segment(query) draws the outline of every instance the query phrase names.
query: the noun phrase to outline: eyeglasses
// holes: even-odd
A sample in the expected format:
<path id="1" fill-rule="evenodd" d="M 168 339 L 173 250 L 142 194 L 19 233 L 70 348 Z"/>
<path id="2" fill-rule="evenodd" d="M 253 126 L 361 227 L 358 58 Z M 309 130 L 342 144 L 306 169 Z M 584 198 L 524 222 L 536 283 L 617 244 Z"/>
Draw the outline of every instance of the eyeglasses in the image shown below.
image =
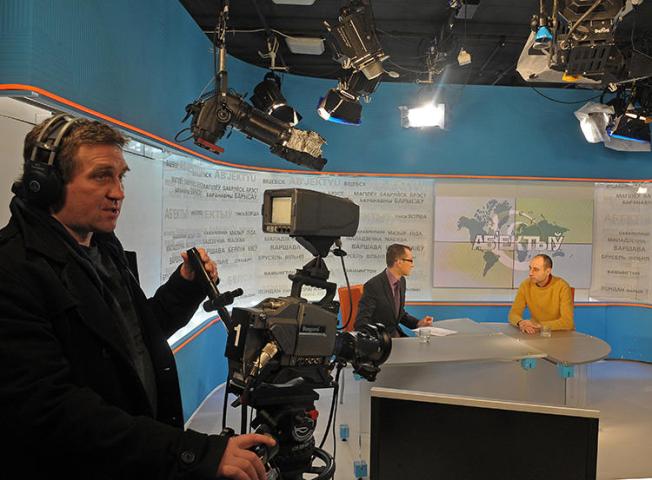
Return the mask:
<path id="1" fill-rule="evenodd" d="M 411 263 L 414 263 L 414 260 L 413 259 L 403 258 L 401 260 Z"/>

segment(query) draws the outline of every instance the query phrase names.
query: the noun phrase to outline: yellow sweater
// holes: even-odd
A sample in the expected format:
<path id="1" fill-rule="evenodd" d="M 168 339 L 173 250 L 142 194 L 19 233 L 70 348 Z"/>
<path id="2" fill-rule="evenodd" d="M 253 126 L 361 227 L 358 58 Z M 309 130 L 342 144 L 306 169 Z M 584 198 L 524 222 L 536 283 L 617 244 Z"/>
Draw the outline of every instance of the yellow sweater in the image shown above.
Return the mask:
<path id="1" fill-rule="evenodd" d="M 509 322 L 515 326 L 523 319 L 522 315 L 526 306 L 529 310 L 531 319 L 536 321 L 545 326 L 549 326 L 551 330 L 574 330 L 573 309 L 573 300 L 570 287 L 567 282 L 558 277 L 552 277 L 550 282 L 544 287 L 539 287 L 529 279 L 522 282 L 519 288 L 509 313 Z"/>

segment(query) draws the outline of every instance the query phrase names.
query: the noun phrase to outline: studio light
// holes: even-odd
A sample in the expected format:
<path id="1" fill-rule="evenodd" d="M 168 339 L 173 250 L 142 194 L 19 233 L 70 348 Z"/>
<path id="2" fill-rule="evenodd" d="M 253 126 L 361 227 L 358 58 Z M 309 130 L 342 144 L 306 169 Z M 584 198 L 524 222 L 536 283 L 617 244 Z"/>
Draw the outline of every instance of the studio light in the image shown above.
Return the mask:
<path id="1" fill-rule="evenodd" d="M 295 109 L 288 105 L 286 100 L 281 91 L 281 80 L 279 76 L 272 72 L 268 72 L 263 79 L 254 89 L 254 93 L 250 98 L 253 105 L 258 109 L 269 115 L 293 126 L 294 126 L 300 121 L 302 117 Z"/>
<path id="2" fill-rule="evenodd" d="M 361 96 L 368 102 L 370 96 L 376 88 L 380 80 L 380 77 L 370 80 L 362 73 L 358 72 L 353 72 L 348 78 L 339 82 L 337 88 L 330 89 L 325 96 L 321 98 L 317 108 L 318 113 L 320 117 L 328 121 L 348 125 L 359 125 L 361 121 L 362 106 L 360 102 Z"/>
<path id="3" fill-rule="evenodd" d="M 317 132 L 299 130 L 286 123 L 263 112 L 245 102 L 243 98 L 230 90 L 227 94 L 218 93 L 206 99 L 195 102 L 186 107 L 187 116 L 192 116 L 191 131 L 196 144 L 204 148 L 211 149 L 211 145 L 224 136 L 227 127 L 232 126 L 243 133 L 249 138 L 253 138 L 269 146 L 272 153 L 293 163 L 317 170 L 322 170 L 327 160 L 321 156 L 321 148 L 325 141 Z"/>
<path id="4" fill-rule="evenodd" d="M 339 23 L 331 27 L 326 21 L 324 23 L 332 38 L 333 47 L 337 55 L 336 60 L 340 62 L 344 70 L 353 69 L 352 73 L 339 81 L 337 87 L 329 90 L 325 96 L 320 98 L 317 109 L 319 115 L 325 120 L 346 125 L 359 125 L 361 121 L 362 106 L 360 102 L 361 97 L 368 103 L 371 94 L 375 91 L 383 72 L 395 78 L 399 76 L 396 72 L 386 72 L 383 67 L 382 62 L 389 58 L 384 52 L 377 37 L 369 0 L 353 0 L 340 10 L 338 18 Z"/>
<path id="5" fill-rule="evenodd" d="M 534 41 L 533 48 L 538 49 L 542 49 L 546 48 L 551 44 L 553 37 L 549 29 L 546 25 L 541 25 L 536 32 Z"/>
<path id="6" fill-rule="evenodd" d="M 611 137 L 647 145 L 647 151 L 649 151 L 651 138 L 649 124 L 646 118 L 633 111 L 626 112 L 615 119 L 613 125 L 608 131 Z"/>
<path id="7" fill-rule="evenodd" d="M 346 125 L 359 125 L 361 122 L 361 114 L 362 106 L 356 98 L 351 96 L 344 90 L 337 88 L 335 89 L 330 89 L 326 95 L 320 99 L 317 111 L 321 118 L 325 120 Z"/>
<path id="8" fill-rule="evenodd" d="M 429 102 L 418 107 L 410 108 L 406 106 L 400 106 L 399 108 L 401 112 L 401 126 L 404 128 L 414 128 L 439 127 L 443 129 L 445 126 L 445 105 L 441 103 L 440 104 Z"/>
<path id="9" fill-rule="evenodd" d="M 587 142 L 592 143 L 604 142 L 608 138 L 607 128 L 614 113 L 614 107 L 594 102 L 588 102 L 574 113 L 580 124 L 581 129 Z"/>
<path id="10" fill-rule="evenodd" d="M 226 66 L 227 53 L 225 44 L 228 20 L 229 2 L 224 0 L 218 19 L 214 43 L 215 50 L 219 50 L 219 68 L 216 72 L 215 79 L 216 91 L 200 97 L 192 103 L 186 106 L 186 115 L 183 122 L 192 117 L 190 131 L 195 144 L 217 153 L 221 153 L 223 149 L 214 144 L 223 137 L 228 127 L 236 128 L 248 138 L 253 138 L 270 147 L 270 152 L 293 163 L 317 170 L 322 170 L 326 162 L 322 155 L 322 147 L 326 142 L 318 133 L 294 128 L 292 124 L 273 116 L 285 102 L 280 92 L 280 79 L 270 72 L 256 88 L 252 101 L 266 110 L 266 112 L 247 103 L 243 97 L 228 88 L 228 76 Z M 175 138 L 179 137 L 184 128 Z"/>
<path id="11" fill-rule="evenodd" d="M 390 57 L 384 53 L 376 34 L 371 7 L 368 1 L 359 1 L 352 1 L 346 6 L 341 9 L 338 17 L 339 23 L 331 27 L 328 23 L 324 22 L 327 29 L 333 37 L 335 49 L 339 55 L 338 59 L 342 64 L 342 68 L 347 69 L 351 68 L 364 74 L 367 79 L 372 80 L 385 72 L 381 63 Z"/>
<path id="12" fill-rule="evenodd" d="M 651 151 L 651 138 L 649 125 L 652 121 L 650 100 L 652 99 L 649 89 L 644 86 L 637 86 L 635 83 L 631 90 L 619 91 L 614 99 L 608 102 L 614 109 L 614 115 L 606 130 L 615 148 L 610 146 L 606 141 L 605 146 L 619 150 L 647 152 Z"/>
<path id="13" fill-rule="evenodd" d="M 651 138 L 649 125 L 652 119 L 644 115 L 636 108 L 632 102 L 625 102 L 621 97 L 617 97 L 605 104 L 589 102 L 575 112 L 575 116 L 579 120 L 581 129 L 586 140 L 590 143 L 604 143 L 605 147 L 618 151 L 639 152 L 651 152 Z"/>

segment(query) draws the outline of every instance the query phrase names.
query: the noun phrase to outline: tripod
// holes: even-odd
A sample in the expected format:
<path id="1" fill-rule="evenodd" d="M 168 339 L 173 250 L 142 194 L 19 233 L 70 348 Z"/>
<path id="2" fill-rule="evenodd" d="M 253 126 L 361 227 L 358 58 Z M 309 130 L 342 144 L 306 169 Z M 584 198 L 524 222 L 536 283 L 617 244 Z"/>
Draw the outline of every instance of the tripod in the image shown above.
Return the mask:
<path id="1" fill-rule="evenodd" d="M 265 451 L 257 453 L 270 464 L 268 479 L 302 480 L 305 473 L 318 475 L 312 480 L 325 480 L 333 478 L 336 463 L 331 455 L 315 445 L 314 433 L 318 413 L 313 404 L 319 397 L 315 390 L 304 384 L 302 380 L 297 379 L 282 385 L 261 383 L 250 394 L 248 403 L 257 413 L 251 425 L 257 433 L 266 433 L 271 435 L 277 440 L 277 448 L 272 452 Z M 317 458 L 324 463 L 323 467 L 312 465 Z M 246 423 L 246 409 L 243 405 L 243 427 Z"/>

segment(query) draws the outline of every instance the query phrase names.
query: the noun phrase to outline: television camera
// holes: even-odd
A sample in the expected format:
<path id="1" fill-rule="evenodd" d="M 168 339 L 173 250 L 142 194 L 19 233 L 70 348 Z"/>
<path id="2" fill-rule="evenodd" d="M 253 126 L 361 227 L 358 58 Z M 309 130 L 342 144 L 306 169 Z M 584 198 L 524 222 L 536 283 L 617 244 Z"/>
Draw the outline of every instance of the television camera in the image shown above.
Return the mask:
<path id="1" fill-rule="evenodd" d="M 289 297 L 268 298 L 251 308 L 233 308 L 230 319 L 223 306 L 220 311 L 228 330 L 225 354 L 228 360 L 227 392 L 238 396 L 232 406 L 241 406 L 243 434 L 246 427 L 247 407 L 253 408 L 257 413 L 250 425 L 258 432 L 270 434 L 276 439 L 278 448 L 273 451 L 256 452 L 268 463 L 268 478 L 301 479 L 305 473 L 316 474 L 315 480 L 332 478 L 335 468 L 333 457 L 315 444 L 314 433 L 318 414 L 313 403 L 320 397 L 314 389 L 333 388 L 333 401 L 337 396 L 339 372 L 347 363 L 351 363 L 354 372 L 372 382 L 391 351 L 391 339 L 382 324 L 367 325 L 358 331 L 342 332 L 337 329 L 338 302 L 334 300 L 336 285 L 328 280 L 329 272 L 324 261 L 332 246 L 342 236 L 352 236 L 358 231 L 359 207 L 348 199 L 302 189 L 265 190 L 262 211 L 264 232 L 290 235 L 316 257 L 289 277 L 293 284 Z M 306 285 L 325 290 L 324 298 L 312 303 L 301 297 L 302 288 Z M 208 306 L 214 308 L 225 302 L 216 299 Z M 320 459 L 325 466 L 313 466 L 314 459 Z M 338 248 L 335 253 L 343 257 L 346 253 Z M 213 285 L 212 299 L 219 294 Z M 334 400 L 329 423 L 333 419 Z M 230 302 L 233 295 L 221 294 L 227 297 Z"/>

